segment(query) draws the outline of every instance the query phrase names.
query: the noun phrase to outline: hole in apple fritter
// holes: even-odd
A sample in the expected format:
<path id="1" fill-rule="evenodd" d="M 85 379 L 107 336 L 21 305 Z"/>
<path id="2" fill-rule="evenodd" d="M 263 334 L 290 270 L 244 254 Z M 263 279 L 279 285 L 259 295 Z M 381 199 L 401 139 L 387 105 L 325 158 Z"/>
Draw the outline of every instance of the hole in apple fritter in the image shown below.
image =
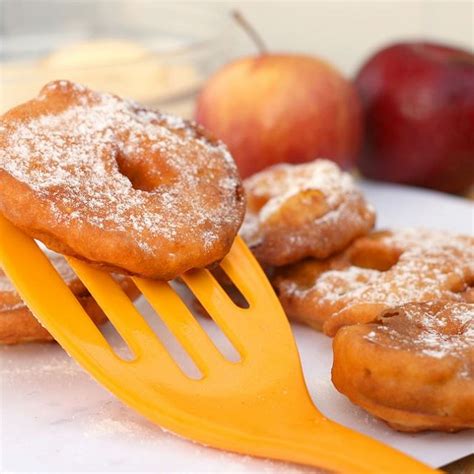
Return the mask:
<path id="1" fill-rule="evenodd" d="M 176 171 L 171 169 L 165 160 L 160 158 L 159 154 L 155 153 L 148 155 L 138 156 L 117 152 L 115 156 L 119 172 L 129 180 L 134 189 L 148 192 L 152 191 L 161 185 L 172 184 L 176 179 Z"/>

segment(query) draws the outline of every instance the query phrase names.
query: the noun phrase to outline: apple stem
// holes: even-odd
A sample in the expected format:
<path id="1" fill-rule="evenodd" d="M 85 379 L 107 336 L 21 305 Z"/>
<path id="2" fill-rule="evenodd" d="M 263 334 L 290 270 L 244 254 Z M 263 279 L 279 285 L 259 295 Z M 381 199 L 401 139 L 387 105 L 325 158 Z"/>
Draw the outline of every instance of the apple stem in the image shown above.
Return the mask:
<path id="1" fill-rule="evenodd" d="M 233 10 L 232 15 L 234 19 L 239 25 L 248 35 L 254 43 L 261 54 L 266 54 L 268 51 L 266 46 L 260 35 L 259 35 L 255 29 L 242 14 L 239 10 Z"/>

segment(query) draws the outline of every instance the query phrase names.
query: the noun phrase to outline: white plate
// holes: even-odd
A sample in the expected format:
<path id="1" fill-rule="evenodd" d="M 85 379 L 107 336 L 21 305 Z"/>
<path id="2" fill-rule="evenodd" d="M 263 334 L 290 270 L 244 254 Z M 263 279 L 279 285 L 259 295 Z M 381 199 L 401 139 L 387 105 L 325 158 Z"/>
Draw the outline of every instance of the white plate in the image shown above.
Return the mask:
<path id="1" fill-rule="evenodd" d="M 87 376 L 56 344 L 35 344 L 0 348 L 1 395 L 0 412 L 0 471 L 57 472 L 97 471 L 104 472 L 128 471 L 245 472 L 308 472 L 308 468 L 225 453 L 196 445 L 164 432 L 127 408 Z M 330 370 L 332 359 L 330 339 L 306 327 L 295 325 L 294 329 L 301 355 L 308 385 L 315 402 L 322 412 L 337 421 L 374 437 L 434 466 L 440 466 L 472 452 L 472 431 L 449 434 L 438 433 L 408 434 L 397 433 L 352 404 L 335 390 L 330 381 Z M 377 208 L 379 226 L 423 226 L 465 233 L 473 233 L 473 205 L 468 201 L 436 193 L 396 186 L 365 183 L 364 188 L 369 199 Z M 141 300 L 138 304 L 143 313 L 150 312 Z M 210 331 L 214 329 L 208 321 L 202 322 Z"/>

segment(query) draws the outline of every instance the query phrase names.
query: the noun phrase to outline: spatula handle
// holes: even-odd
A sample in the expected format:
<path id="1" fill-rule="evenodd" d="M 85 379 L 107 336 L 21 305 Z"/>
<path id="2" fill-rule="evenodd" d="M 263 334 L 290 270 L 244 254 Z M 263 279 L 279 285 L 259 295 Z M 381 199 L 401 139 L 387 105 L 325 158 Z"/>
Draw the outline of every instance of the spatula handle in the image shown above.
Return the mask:
<path id="1" fill-rule="evenodd" d="M 363 435 L 327 420 L 316 420 L 316 421 L 292 428 L 286 435 L 282 435 L 278 440 L 266 440 L 259 447 L 266 452 L 259 454 L 272 458 L 310 465 L 333 472 L 363 474 L 418 474 L 440 472 L 395 449 L 381 443 L 367 436 Z"/>

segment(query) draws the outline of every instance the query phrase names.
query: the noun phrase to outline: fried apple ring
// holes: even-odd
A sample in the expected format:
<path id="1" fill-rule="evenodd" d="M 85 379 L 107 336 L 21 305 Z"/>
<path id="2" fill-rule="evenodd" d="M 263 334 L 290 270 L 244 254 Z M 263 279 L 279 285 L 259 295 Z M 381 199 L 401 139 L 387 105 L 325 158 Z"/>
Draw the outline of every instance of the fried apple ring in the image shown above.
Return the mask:
<path id="1" fill-rule="evenodd" d="M 245 208 L 242 186 L 234 163 L 225 146 L 209 136 L 195 124 L 151 110 L 109 94 L 95 92 L 69 81 L 56 81 L 45 86 L 37 98 L 7 112 L 0 120 L 0 212 L 15 225 L 59 253 L 76 257 L 108 271 L 168 280 L 192 268 L 206 267 L 222 259 L 228 252 L 242 221 Z"/>
<path id="2" fill-rule="evenodd" d="M 340 327 L 358 323 L 369 323 L 375 320 L 381 312 L 389 308 L 412 302 L 420 302 L 436 299 L 456 301 L 463 301 L 469 288 L 474 282 L 474 238 L 440 231 L 416 229 L 376 232 L 356 240 L 342 253 L 323 261 L 309 259 L 278 271 L 273 282 L 287 315 L 312 326 L 330 336 L 334 336 Z"/>
<path id="3" fill-rule="evenodd" d="M 320 159 L 313 162 L 299 165 L 280 164 L 267 169 L 245 180 L 244 185 L 247 197 L 247 213 L 241 230 L 241 234 L 259 261 L 265 265 L 280 266 L 295 262 L 307 257 L 324 258 L 342 250 L 355 238 L 366 234 L 372 229 L 375 219 L 375 211 L 367 202 L 349 174 L 341 171 L 335 163 L 327 160 Z"/>
<path id="4" fill-rule="evenodd" d="M 54 341 L 53 337 L 37 320 L 26 306 L 4 273 L 0 269 L 0 344 L 14 344 L 27 342 Z M 100 325 L 107 321 L 107 318 L 85 287 L 76 276 L 63 257 L 59 255 L 50 253 L 49 257 L 52 263 L 63 279 L 95 324 Z M 124 291 L 132 301 L 139 296 L 139 291 L 130 279 L 121 275 L 114 275 Z"/>
<path id="5" fill-rule="evenodd" d="M 425 430 L 456 431 L 466 428 L 474 428 L 474 304 L 439 301 L 412 303 L 384 312 L 373 324 L 348 326 L 339 330 L 333 341 L 334 356 L 332 379 L 336 388 L 353 402 L 386 422 L 396 430 L 413 432 Z"/>

